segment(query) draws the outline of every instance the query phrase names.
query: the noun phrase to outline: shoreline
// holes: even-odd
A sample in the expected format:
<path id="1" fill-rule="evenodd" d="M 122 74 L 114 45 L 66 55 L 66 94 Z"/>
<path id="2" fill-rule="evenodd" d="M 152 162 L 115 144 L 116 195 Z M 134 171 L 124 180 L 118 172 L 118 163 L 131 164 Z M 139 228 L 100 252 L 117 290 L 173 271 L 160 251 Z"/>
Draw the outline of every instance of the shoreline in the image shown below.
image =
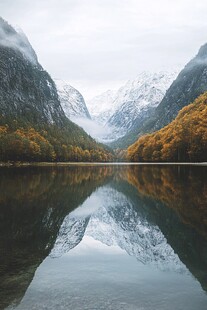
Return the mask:
<path id="1" fill-rule="evenodd" d="M 3 167 L 35 167 L 33 166 L 42 167 L 51 167 L 72 166 L 125 166 L 145 166 L 143 165 L 155 166 L 157 165 L 162 166 L 166 165 L 171 166 L 207 166 L 207 162 L 179 162 L 181 163 L 175 162 L 135 162 L 105 162 L 107 163 L 101 162 L 6 162 L 0 162 L 0 168 Z"/>

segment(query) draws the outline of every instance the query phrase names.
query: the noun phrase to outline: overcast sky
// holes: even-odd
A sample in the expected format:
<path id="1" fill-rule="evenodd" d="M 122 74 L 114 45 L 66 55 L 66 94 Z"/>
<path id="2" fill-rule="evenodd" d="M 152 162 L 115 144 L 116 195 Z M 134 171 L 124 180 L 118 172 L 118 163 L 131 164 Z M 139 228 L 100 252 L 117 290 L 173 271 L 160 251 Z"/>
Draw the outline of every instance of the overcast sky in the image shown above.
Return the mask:
<path id="1" fill-rule="evenodd" d="M 136 76 L 140 72 L 144 70 L 155 71 L 165 69 L 172 69 L 177 66 L 184 66 L 197 52 L 200 46 L 207 42 L 207 0 L 101 0 L 0 0 L 0 15 L 12 25 L 18 25 L 28 37 L 38 56 L 40 62 L 47 71 L 54 77 L 66 80 L 81 91 L 87 99 L 105 90 L 118 87 L 125 81 Z"/>

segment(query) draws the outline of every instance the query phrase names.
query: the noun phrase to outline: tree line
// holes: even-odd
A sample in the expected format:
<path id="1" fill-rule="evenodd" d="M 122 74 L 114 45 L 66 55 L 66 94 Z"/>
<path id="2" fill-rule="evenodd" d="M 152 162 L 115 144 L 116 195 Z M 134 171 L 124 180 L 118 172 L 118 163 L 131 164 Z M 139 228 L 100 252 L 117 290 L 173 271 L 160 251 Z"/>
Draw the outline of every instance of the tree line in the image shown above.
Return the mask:
<path id="1" fill-rule="evenodd" d="M 51 126 L 47 125 L 41 128 L 35 128 L 30 125 L 27 125 L 16 120 L 11 121 L 5 120 L 2 116 L 0 119 L 0 161 L 27 161 L 31 162 L 46 161 L 52 162 L 55 161 L 67 161 L 78 162 L 82 161 L 87 162 L 107 162 L 113 160 L 113 155 L 111 151 L 106 149 L 100 144 L 98 144 L 93 140 L 76 133 L 70 132 L 70 128 L 58 128 L 52 125 Z"/>

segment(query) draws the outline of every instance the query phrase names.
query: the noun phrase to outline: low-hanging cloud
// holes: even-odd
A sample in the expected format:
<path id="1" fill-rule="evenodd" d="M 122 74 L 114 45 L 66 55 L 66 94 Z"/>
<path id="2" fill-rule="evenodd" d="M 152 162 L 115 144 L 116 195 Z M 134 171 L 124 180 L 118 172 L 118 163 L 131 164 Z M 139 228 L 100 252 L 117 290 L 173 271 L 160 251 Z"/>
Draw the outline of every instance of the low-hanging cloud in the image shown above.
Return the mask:
<path id="1" fill-rule="evenodd" d="M 79 118 L 75 117 L 77 118 L 71 118 L 72 121 L 77 124 L 81 127 L 92 137 L 99 142 L 104 142 L 107 138 L 107 136 L 111 134 L 111 130 L 107 125 L 103 126 L 97 123 L 93 120 L 92 120 L 85 118 Z"/>
<path id="2" fill-rule="evenodd" d="M 14 29 L 2 19 L 0 19 L 0 45 L 3 46 L 7 47 L 20 51 L 27 59 L 33 63 L 37 64 L 37 57 L 26 36 L 22 31 L 20 28 L 17 32 L 15 29 Z"/>

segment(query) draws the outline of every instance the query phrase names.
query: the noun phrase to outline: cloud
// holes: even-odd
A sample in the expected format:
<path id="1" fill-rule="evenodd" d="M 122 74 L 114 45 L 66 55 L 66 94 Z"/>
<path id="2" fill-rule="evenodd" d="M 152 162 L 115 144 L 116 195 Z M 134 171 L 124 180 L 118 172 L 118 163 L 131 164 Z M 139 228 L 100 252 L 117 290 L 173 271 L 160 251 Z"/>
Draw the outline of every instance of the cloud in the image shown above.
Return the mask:
<path id="1" fill-rule="evenodd" d="M 199 0 L 195 1 L 189 0 L 118 0 L 38 0 L 34 1 L 20 0 L 0 0 L 0 12 L 10 23 L 20 25 L 29 38 L 38 55 L 40 62 L 52 76 L 67 80 L 82 92 L 84 96 L 95 95 L 100 88 L 114 88 L 117 84 L 121 85 L 123 81 L 134 77 L 143 70 L 157 70 L 165 68 L 171 68 L 179 64 L 185 65 L 197 52 L 200 46 L 207 41 L 207 0 Z"/>
<path id="2" fill-rule="evenodd" d="M 8 24 L 4 20 L 0 19 L 0 45 L 3 46 L 7 47 L 12 48 L 19 51 L 30 61 L 36 64 L 37 64 L 37 57 L 28 40 L 24 33 L 19 29 L 18 32 L 16 31 Z"/>
<path id="3" fill-rule="evenodd" d="M 88 119 L 84 118 L 71 118 L 71 122 L 72 121 L 77 124 L 85 130 L 89 135 L 95 139 L 100 142 L 104 142 L 106 140 L 107 136 L 111 134 L 111 129 L 107 126 L 102 126 L 98 124 L 93 120 Z"/>

